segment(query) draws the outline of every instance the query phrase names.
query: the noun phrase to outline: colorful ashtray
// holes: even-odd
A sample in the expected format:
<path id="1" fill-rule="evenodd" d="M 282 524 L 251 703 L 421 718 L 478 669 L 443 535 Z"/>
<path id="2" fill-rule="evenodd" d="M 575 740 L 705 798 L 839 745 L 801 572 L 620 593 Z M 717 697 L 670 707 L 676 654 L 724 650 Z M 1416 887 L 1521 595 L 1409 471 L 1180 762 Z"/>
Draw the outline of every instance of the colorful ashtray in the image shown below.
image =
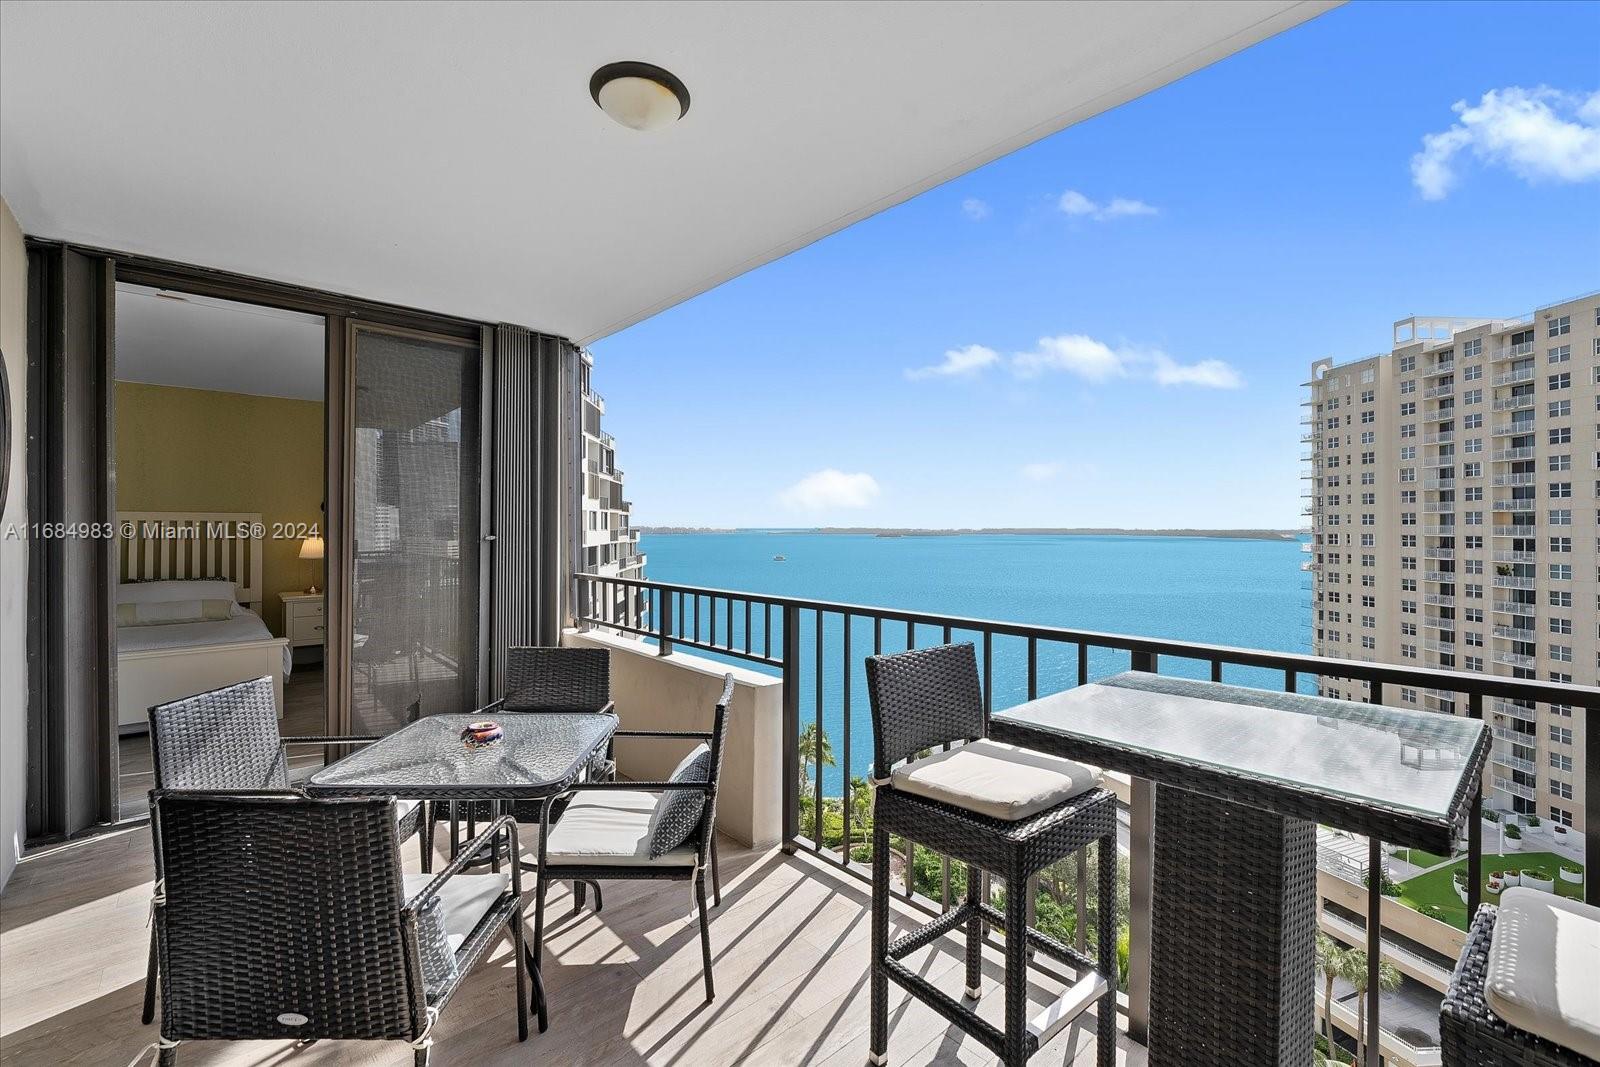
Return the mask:
<path id="1" fill-rule="evenodd" d="M 460 736 L 464 745 L 470 748 L 481 748 L 501 743 L 504 739 L 504 729 L 497 722 L 485 720 L 471 723 L 462 730 Z"/>

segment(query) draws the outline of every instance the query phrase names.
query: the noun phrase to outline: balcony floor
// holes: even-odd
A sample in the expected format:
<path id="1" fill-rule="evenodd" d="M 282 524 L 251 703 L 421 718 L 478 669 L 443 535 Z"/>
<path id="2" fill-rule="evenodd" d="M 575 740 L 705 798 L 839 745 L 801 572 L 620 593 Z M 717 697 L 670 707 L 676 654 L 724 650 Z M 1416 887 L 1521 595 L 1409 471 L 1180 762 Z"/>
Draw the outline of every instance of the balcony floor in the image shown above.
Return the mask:
<path id="1" fill-rule="evenodd" d="M 512 967 L 507 944 L 473 972 L 435 1027 L 435 1063 L 505 1064 L 531 1062 L 596 1065 L 863 1064 L 867 1055 L 869 902 L 865 884 L 807 858 L 742 850 L 723 842 L 723 906 L 711 914 L 717 1001 L 704 1004 L 698 939 L 686 886 L 676 883 L 607 884 L 604 913 L 570 914 L 570 886 L 552 891 L 554 925 L 547 937 L 545 977 L 551 1000 L 550 1031 L 516 1042 Z M 30 857 L 19 865 L 0 903 L 0 1062 L 125 1064 L 157 1034 L 139 1023 L 152 875 L 148 830 L 141 826 Z M 179 1064 L 411 1064 L 410 1050 L 402 1043 L 321 1042 L 296 1052 L 285 1042 L 194 1043 L 179 1049 Z M 891 985 L 890 1061 L 896 1066 L 996 1063 L 986 1050 Z M 1086 1016 L 1047 1045 L 1032 1063 L 1057 1067 L 1093 1065 L 1092 1017 Z M 909 961 L 954 994 L 961 985 L 961 944 L 949 937 Z M 987 954 L 982 1015 L 997 1022 L 1002 1009 L 997 955 Z M 1122 1038 L 1117 1064 L 1144 1067 L 1145 1049 Z M 1060 987 L 1040 976 L 1030 998 L 1042 1006 Z M 897 931 L 918 924 L 921 915 L 899 905 L 893 913 Z"/>

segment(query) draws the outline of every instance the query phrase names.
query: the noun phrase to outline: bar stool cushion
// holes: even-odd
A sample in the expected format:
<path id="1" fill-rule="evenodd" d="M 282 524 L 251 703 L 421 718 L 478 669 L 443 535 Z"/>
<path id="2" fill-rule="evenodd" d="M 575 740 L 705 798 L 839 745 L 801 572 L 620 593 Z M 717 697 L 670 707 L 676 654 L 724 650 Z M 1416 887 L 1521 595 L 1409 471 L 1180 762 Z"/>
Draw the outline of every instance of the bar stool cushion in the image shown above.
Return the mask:
<path id="1" fill-rule="evenodd" d="M 650 848 L 653 835 L 652 823 L 661 795 L 642 790 L 602 790 L 577 794 L 559 821 L 550 828 L 546 849 L 547 866 L 693 866 L 697 861 L 697 852 L 693 844 L 682 844 L 659 856 L 652 856 Z"/>
<path id="2" fill-rule="evenodd" d="M 1600 908 L 1529 888 L 1513 887 L 1504 892 L 1492 936 L 1485 976 L 1485 1000 L 1490 1009 L 1508 1024 L 1595 1060 L 1600 1060 L 1600 984 L 1596 972 L 1600 956 Z"/>
<path id="3" fill-rule="evenodd" d="M 1100 771 L 1073 761 L 986 739 L 978 740 L 904 764 L 890 773 L 893 788 L 998 820 L 1015 821 L 1035 815 L 1100 785 Z"/>

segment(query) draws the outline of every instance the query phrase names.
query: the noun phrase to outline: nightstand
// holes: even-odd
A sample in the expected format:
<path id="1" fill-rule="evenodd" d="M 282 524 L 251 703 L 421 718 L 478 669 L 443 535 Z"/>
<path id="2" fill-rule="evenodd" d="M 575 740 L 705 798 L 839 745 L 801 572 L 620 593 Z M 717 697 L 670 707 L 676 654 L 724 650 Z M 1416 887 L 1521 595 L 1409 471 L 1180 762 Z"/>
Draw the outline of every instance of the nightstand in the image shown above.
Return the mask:
<path id="1" fill-rule="evenodd" d="M 326 633 L 324 597 L 323 593 L 287 592 L 279 594 L 284 607 L 284 636 L 288 638 L 290 648 L 323 647 Z"/>

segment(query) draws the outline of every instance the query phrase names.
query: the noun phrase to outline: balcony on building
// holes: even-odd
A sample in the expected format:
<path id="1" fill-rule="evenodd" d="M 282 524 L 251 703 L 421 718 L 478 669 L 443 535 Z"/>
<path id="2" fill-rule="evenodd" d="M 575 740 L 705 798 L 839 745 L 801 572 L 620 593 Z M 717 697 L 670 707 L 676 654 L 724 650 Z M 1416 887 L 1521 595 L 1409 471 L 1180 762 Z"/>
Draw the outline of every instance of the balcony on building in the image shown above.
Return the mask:
<path id="1" fill-rule="evenodd" d="M 459 628 L 477 642 L 448 666 L 473 675 L 465 713 L 501 694 L 507 648 L 532 643 L 608 650 L 615 709 L 627 730 L 700 730 L 727 674 L 735 687 L 717 810 L 723 899 L 709 925 L 718 998 L 701 1002 L 701 955 L 683 886 L 606 887 L 604 909 L 582 910 L 570 884 L 557 886 L 545 953 L 551 1030 L 515 1041 L 513 956 L 499 947 L 444 1009 L 412 1047 L 284 1040 L 184 1052 L 178 1062 L 392 1063 L 430 1052 L 442 1063 L 855 1064 L 867 1056 L 870 892 L 853 820 L 872 805 L 860 758 L 875 741 L 859 724 L 866 654 L 968 639 L 982 650 L 987 710 L 1127 672 L 1247 686 L 1264 702 L 1336 688 L 1359 699 L 1453 713 L 1570 697 L 1584 718 L 1600 712 L 1600 691 L 1426 666 L 1284 652 L 1241 623 L 1237 643 L 1206 644 L 1058 625 L 1038 618 L 977 619 L 897 606 L 842 604 L 771 589 L 733 590 L 650 581 L 616 451 L 668 449 L 666 440 L 613 439 L 582 346 L 1077 121 L 1120 104 L 1307 20 L 1332 4 L 1267 0 L 1249 5 L 943 5 L 818 8 L 809 20 L 690 4 L 641 19 L 642 6 L 470 5 L 435 19 L 426 5 L 395 6 L 381 18 L 335 18 L 294 5 L 171 6 L 155 24 L 146 10 L 7 4 L 7 63 L 6 150 L 38 170 L 4 191 L 31 238 L 27 262 L 90 264 L 74 291 L 7 289 L 7 305 L 78 314 L 97 329 L 41 331 L 86 359 L 98 353 L 119 271 L 308 304 L 326 317 L 345 407 L 371 402 L 345 344 L 365 315 L 403 337 L 444 329 L 452 350 L 477 351 L 468 396 L 482 400 L 477 462 L 458 499 L 459 545 L 480 545 L 486 566 L 457 592 L 482 595 Z M 28 845 L 6 884 L 0 930 L 0 1027 L 8 1063 L 126 1063 L 162 1036 L 139 1018 L 157 883 L 148 818 L 118 823 L 100 742 L 115 736 L 93 692 L 44 708 L 45 721 L 102 728 L 33 745 L 7 688 L 5 744 L 50 801 L 2 830 Z M 1410 984 L 1367 1000 L 1389 1021 L 1374 1046 L 1392 1067 L 1438 1063 L 1437 1006 L 1461 933 L 1361 884 L 1366 840 L 1330 841 L 1316 881 L 1322 931 L 1393 961 Z M 1154 944 L 1184 919 L 1158 916 L 1149 897 L 1159 786 L 1111 773 L 1131 891 L 1115 1014 L 1118 1065 L 1139 1067 L 1148 1059 Z M 606 117 L 588 91 L 592 68 L 644 45 L 682 62 L 697 94 L 688 125 L 639 135 Z M 886 907 L 896 933 L 949 911 L 956 894 L 951 863 L 926 844 L 895 841 L 897 890 Z M 890 1063 L 988 1063 L 990 1051 L 894 990 Z M 80 644 L 99 659 L 68 663 L 60 646 L 39 670 L 49 680 L 110 668 L 104 568 L 82 588 L 54 588 L 52 626 L 89 618 Z M 1063 889 L 1012 886 L 1081 946 L 1089 916 Z M 620 737 L 614 753 L 623 779 L 658 782 L 673 766 L 636 738 Z M 1080 1022 L 1055 1034 L 1036 1064 L 1092 1065 L 1092 1028 Z M 931 981 L 961 976 L 963 946 L 948 936 L 907 957 Z M 979 957 L 984 1012 L 997 1011 L 1003 931 L 992 929 Z M 442 669 L 440 651 L 406 634 L 397 686 Z M 1438 353 L 1463 320 L 1408 318 L 1395 327 Z M 1041 1010 L 1083 976 L 1042 969 L 1026 992 Z M 1328 1010 L 1345 1035 L 1356 1032 L 1361 996 L 1340 985 Z M 1533 795 L 1509 773 L 1479 782 L 1483 804 Z M 680 431 L 716 437 L 718 385 L 707 382 L 703 425 Z M 347 655 L 329 683 L 393 666 Z M 354 578 L 330 571 L 331 606 L 355 604 Z M 1587 835 L 1600 831 L 1600 783 L 1589 767 Z M 357 710 L 344 690 L 328 698 L 330 729 Z M 841 724 L 827 773 L 820 728 L 825 715 Z M 298 1025 L 302 1004 L 269 1005 L 281 1026 Z M 107 507 L 106 466 L 82 500 Z M 805 797 L 795 785 L 807 761 L 817 772 Z M 1531 536 L 1532 525 L 1495 526 L 1496 536 Z M 329 513 L 351 502 L 333 477 Z M 338 1003 L 355 1005 L 371 990 L 343 988 Z M 1474 818 L 1465 856 L 1483 858 Z M 1455 607 L 1455 595 L 1427 593 L 1426 605 Z M 1440 354 L 1424 376 L 1455 370 Z M 1464 651 L 1436 638 L 1430 653 Z"/>

